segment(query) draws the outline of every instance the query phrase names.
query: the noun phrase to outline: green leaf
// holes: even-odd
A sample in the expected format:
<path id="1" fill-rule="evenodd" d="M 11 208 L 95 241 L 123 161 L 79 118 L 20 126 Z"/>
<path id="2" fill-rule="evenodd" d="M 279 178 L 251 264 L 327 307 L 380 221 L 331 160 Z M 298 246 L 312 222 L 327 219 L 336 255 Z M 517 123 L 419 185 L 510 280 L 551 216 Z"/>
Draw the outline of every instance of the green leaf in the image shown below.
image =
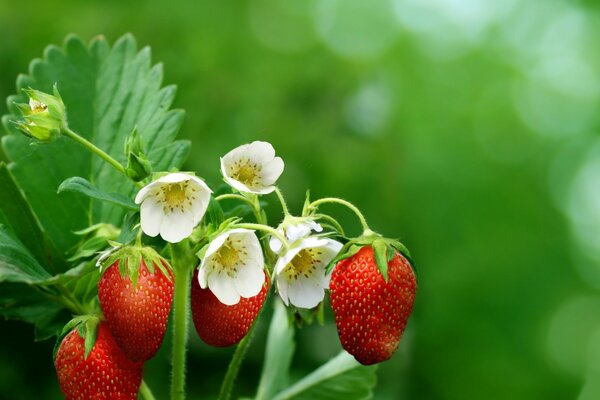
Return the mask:
<path id="1" fill-rule="evenodd" d="M 371 399 L 373 395 L 372 391 L 376 383 L 376 366 L 365 367 L 360 364 L 351 356 L 345 352 L 341 352 L 340 354 L 287 389 L 274 396 L 273 400 L 286 400 L 290 399 L 299 400 L 303 399 L 310 400 L 356 400 Z"/>
<path id="2" fill-rule="evenodd" d="M 21 115 L 14 103 L 25 103 L 26 99 L 21 89 L 29 87 L 49 93 L 56 82 L 66 107 L 69 127 L 122 163 L 126 157 L 123 151 L 124 141 L 136 126 L 146 149 L 148 159 L 156 171 L 165 171 L 180 167 L 189 152 L 189 142 L 174 141 L 185 114 L 180 110 L 169 110 L 176 91 L 174 86 L 161 87 L 162 65 L 151 66 L 149 47 L 138 51 L 135 39 L 130 35 L 124 35 L 111 48 L 103 37 L 97 37 L 87 46 L 79 39 L 73 36 L 67 38 L 63 47 L 49 46 L 44 53 L 44 57 L 31 62 L 28 75 L 20 75 L 17 81 L 18 95 L 8 97 L 9 114 L 1 118 L 9 134 L 2 138 L 3 150 L 12 163 L 10 167 L 15 180 L 27 199 L 42 228 L 60 253 L 64 254 L 73 248 L 80 239 L 73 233 L 97 222 L 120 224 L 127 211 L 113 203 L 87 199 L 75 193 L 65 193 L 58 195 L 56 191 L 61 182 L 73 176 L 80 176 L 93 183 L 99 191 L 110 193 L 117 192 L 131 199 L 137 190 L 135 186 L 112 167 L 68 138 L 62 137 L 49 144 L 30 146 L 31 141 L 20 133 L 13 123 Z"/>
<path id="3" fill-rule="evenodd" d="M 56 250 L 52 248 L 44 236 L 36 219 L 23 195 L 14 181 L 12 175 L 5 164 L 0 162 L 0 223 L 8 226 L 14 234 L 30 251 L 42 265 L 48 266 L 48 270 L 53 271 L 53 264 L 59 264 L 64 262 Z"/>
<path id="4" fill-rule="evenodd" d="M 51 277 L 48 273 L 22 244 L 19 240 L 13 237 L 11 232 L 4 226 L 0 225 L 0 282 L 13 282 L 34 283 L 43 281 Z"/>
<path id="5" fill-rule="evenodd" d="M 373 241 L 372 245 L 375 261 L 378 269 L 387 283 L 388 280 L 388 261 L 387 254 L 388 248 L 385 242 L 381 239 L 377 239 Z"/>
<path id="6" fill-rule="evenodd" d="M 7 319 L 19 320 L 33 324 L 35 328 L 35 339 L 39 341 L 47 339 L 57 334 L 69 316 L 68 312 L 59 305 L 50 301 L 46 297 L 29 285 L 20 283 L 2 283 L 0 286 L 0 315 Z"/>
<path id="7" fill-rule="evenodd" d="M 294 333 L 294 329 L 293 325 L 288 317 L 286 309 L 281 301 L 275 299 L 274 304 L 275 310 L 271 321 L 268 335 L 264 363 L 259 385 L 257 391 L 256 400 L 267 400 L 272 399 L 277 392 L 287 386 L 289 379 L 289 371 L 293 355 L 295 350 Z"/>
<path id="8" fill-rule="evenodd" d="M 58 188 L 58 193 L 67 192 L 74 192 L 79 193 L 94 199 L 105 201 L 118 205 L 132 211 L 136 211 L 139 207 L 131 200 L 127 197 L 119 193 L 107 193 L 98 189 L 88 181 L 85 179 L 77 176 L 69 178 L 62 182 Z"/>

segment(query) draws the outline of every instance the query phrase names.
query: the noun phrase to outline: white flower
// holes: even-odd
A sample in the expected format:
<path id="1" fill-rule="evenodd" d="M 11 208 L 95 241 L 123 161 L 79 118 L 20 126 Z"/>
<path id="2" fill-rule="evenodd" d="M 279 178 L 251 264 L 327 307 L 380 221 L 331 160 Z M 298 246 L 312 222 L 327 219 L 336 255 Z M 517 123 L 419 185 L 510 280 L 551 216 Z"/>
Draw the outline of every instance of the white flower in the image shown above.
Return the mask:
<path id="1" fill-rule="evenodd" d="M 205 182 L 195 176 L 183 173 L 171 173 L 152 182 L 140 190 L 135 199 L 136 204 L 141 204 L 141 228 L 146 235 L 154 237 L 159 234 L 166 241 L 173 243 L 179 242 L 189 236 L 192 232 L 194 227 L 200 222 L 206 211 L 210 200 L 211 189 L 207 186 Z"/>
<path id="2" fill-rule="evenodd" d="M 260 194 L 265 194 L 273 192 L 275 188 L 274 184 L 284 170 L 284 161 L 279 157 L 275 157 L 275 151 L 272 145 L 266 142 L 256 141 L 249 144 L 242 145 L 228 152 L 225 156 L 221 158 L 221 170 L 226 183 L 241 192 Z"/>
<path id="3" fill-rule="evenodd" d="M 258 239 L 254 231 L 245 229 L 232 229 L 219 235 L 210 243 L 202 260 L 198 276 L 199 285 L 203 288 L 208 287 L 217 298 L 225 305 L 234 305 L 240 301 L 240 297 L 249 298 L 256 296 L 261 290 L 265 281 L 263 253 Z"/>
<path id="4" fill-rule="evenodd" d="M 328 264 L 341 250 L 342 244 L 331 239 L 310 237 L 304 239 L 285 253 L 277 262 L 275 268 L 277 288 L 279 294 L 286 305 L 292 304 L 297 307 L 310 309 L 315 307 L 324 299 L 324 290 L 328 288 L 331 274 L 325 274 L 325 269 Z"/>
<path id="5" fill-rule="evenodd" d="M 287 217 L 290 219 L 283 222 L 277 229 L 279 233 L 284 234 L 290 243 L 293 243 L 298 240 L 309 236 L 312 231 L 321 232 L 323 229 L 320 224 L 309 218 Z M 276 236 L 271 236 L 269 243 L 271 250 L 276 253 L 280 253 L 282 246 L 281 242 Z"/>

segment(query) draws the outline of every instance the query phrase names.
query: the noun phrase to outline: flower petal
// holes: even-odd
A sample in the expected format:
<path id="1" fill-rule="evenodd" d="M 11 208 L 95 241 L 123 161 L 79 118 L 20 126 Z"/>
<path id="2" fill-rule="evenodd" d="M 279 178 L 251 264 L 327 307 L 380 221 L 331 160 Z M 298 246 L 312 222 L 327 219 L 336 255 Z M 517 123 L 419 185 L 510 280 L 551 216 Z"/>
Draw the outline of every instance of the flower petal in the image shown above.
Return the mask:
<path id="1" fill-rule="evenodd" d="M 282 300 L 287 307 L 289 304 L 288 291 L 288 287 L 289 289 L 288 283 L 285 278 L 277 274 L 276 279 L 277 287 L 277 291 Z"/>
<path id="2" fill-rule="evenodd" d="M 208 275 L 212 272 L 211 268 L 207 265 L 204 265 L 204 261 L 199 269 L 198 274 L 198 281 L 201 288 L 206 289 L 208 283 L 207 279 Z"/>
<path id="3" fill-rule="evenodd" d="M 240 296 L 237 290 L 233 279 L 226 274 L 218 273 L 212 273 L 208 275 L 208 286 L 214 295 L 218 298 L 220 302 L 226 305 L 233 305 L 237 304 L 240 300 Z"/>
<path id="4" fill-rule="evenodd" d="M 265 274 L 262 266 L 258 266 L 257 264 L 250 264 L 243 266 L 239 269 L 234 281 L 238 294 L 243 297 L 248 298 L 256 296 L 261 290 L 265 281 Z"/>
<path id="5" fill-rule="evenodd" d="M 272 185 L 275 183 L 282 173 L 284 169 L 284 164 L 283 160 L 279 157 L 275 157 L 274 159 L 267 163 L 263 165 L 262 173 L 261 178 L 263 185 L 267 186 Z"/>
<path id="6" fill-rule="evenodd" d="M 135 203 L 138 204 L 142 203 L 144 200 L 153 189 L 160 185 L 161 184 L 155 181 L 145 186 L 141 189 L 138 192 L 135 198 Z"/>
<path id="7" fill-rule="evenodd" d="M 275 156 L 275 151 L 273 147 L 269 142 L 261 141 L 254 141 L 245 148 L 244 155 L 248 158 L 253 162 L 263 164 L 270 162 Z"/>
<path id="8" fill-rule="evenodd" d="M 202 267 L 205 263 L 209 262 L 210 257 L 216 253 L 219 249 L 225 242 L 229 236 L 231 232 L 227 231 L 214 238 L 210 243 L 205 253 L 205 255 L 202 261 Z"/>
<path id="9" fill-rule="evenodd" d="M 190 236 L 194 228 L 192 212 L 188 210 L 182 212 L 178 210 L 175 210 L 165 215 L 160 226 L 160 236 L 166 241 L 172 243 L 176 243 Z"/>
<path id="10" fill-rule="evenodd" d="M 324 298 L 324 290 L 321 284 L 315 279 L 300 278 L 289 283 L 288 293 L 290 302 L 297 307 L 310 309 L 316 307 Z"/>
<path id="11" fill-rule="evenodd" d="M 154 197 L 149 197 L 144 200 L 141 206 L 140 216 L 141 222 L 142 231 L 147 235 L 153 237 L 157 236 L 159 234 L 162 221 L 164 217 L 163 208 L 156 200 Z"/>
<path id="12" fill-rule="evenodd" d="M 282 256 L 281 255 L 277 261 L 274 269 L 276 274 L 280 274 L 284 270 L 286 266 L 303 248 L 303 247 L 299 245 L 300 246 L 294 247 L 286 251 Z"/>
<path id="13" fill-rule="evenodd" d="M 186 181 L 191 179 L 192 175 L 184 173 L 178 172 L 174 172 L 176 173 L 170 173 L 159 178 L 155 181 L 153 182 L 162 183 L 177 183 Z"/>

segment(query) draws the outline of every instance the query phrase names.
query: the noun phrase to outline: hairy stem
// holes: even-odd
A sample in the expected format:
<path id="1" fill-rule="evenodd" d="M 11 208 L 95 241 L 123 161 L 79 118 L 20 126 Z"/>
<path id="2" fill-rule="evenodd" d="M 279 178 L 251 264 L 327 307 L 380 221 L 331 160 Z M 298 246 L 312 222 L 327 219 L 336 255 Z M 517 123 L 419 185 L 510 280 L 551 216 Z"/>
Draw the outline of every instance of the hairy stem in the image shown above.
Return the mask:
<path id="1" fill-rule="evenodd" d="M 290 215 L 287 205 L 282 193 L 278 187 L 276 187 L 275 190 L 275 192 L 278 198 L 282 208 L 283 214 L 284 212 L 284 217 L 286 217 Z"/>
<path id="2" fill-rule="evenodd" d="M 283 235 L 273 228 L 267 225 L 260 224 L 244 223 L 234 224 L 232 227 L 237 228 L 249 229 L 261 231 L 268 233 L 274 236 L 281 241 L 282 245 L 284 249 L 288 247 L 288 243 L 286 238 Z"/>
<path id="3" fill-rule="evenodd" d="M 188 241 L 185 241 L 178 244 L 171 245 L 171 259 L 174 271 L 175 284 L 174 289 L 173 322 L 173 340 L 172 363 L 171 400 L 185 400 L 185 373 L 189 318 L 189 299 L 190 291 L 191 273 L 195 264 L 195 257 L 191 251 Z"/>
<path id="4" fill-rule="evenodd" d="M 237 194 L 232 194 L 234 193 L 230 194 L 226 194 L 220 195 L 215 198 L 218 202 L 219 201 L 230 199 L 236 199 L 245 202 L 251 206 L 253 208 L 254 208 L 254 204 L 252 200 L 244 196 Z"/>
<path id="5" fill-rule="evenodd" d="M 129 178 L 123 165 L 113 158 L 107 153 L 102 150 L 86 139 L 78 134 L 67 127 L 63 127 L 62 132 L 64 135 L 70 138 L 83 146 L 104 160 L 118 171 L 129 179 Z M 139 182 L 133 182 L 138 187 L 144 186 Z"/>
<path id="6" fill-rule="evenodd" d="M 337 198 L 329 197 L 331 198 L 325 198 L 319 199 L 311 203 L 308 208 L 316 209 L 319 205 L 327 203 L 334 203 L 338 204 L 343 205 L 348 208 L 355 213 L 359 220 L 361 224 L 362 228 L 364 232 L 363 234 L 372 233 L 367 223 L 365 218 L 358 208 L 351 203 L 345 200 Z"/>

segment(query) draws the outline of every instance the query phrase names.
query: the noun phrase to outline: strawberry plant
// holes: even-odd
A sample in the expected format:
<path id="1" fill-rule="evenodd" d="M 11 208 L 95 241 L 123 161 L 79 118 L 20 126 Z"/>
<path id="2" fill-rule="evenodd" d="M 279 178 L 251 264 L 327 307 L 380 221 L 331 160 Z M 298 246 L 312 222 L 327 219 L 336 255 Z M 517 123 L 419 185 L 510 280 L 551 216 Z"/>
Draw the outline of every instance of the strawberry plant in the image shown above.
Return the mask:
<path id="1" fill-rule="evenodd" d="M 157 353 L 169 328 L 173 331 L 171 347 L 171 399 L 184 399 L 188 337 L 195 330 L 206 344 L 218 347 L 237 346 L 224 376 L 218 398 L 228 400 L 258 320 L 272 314 L 263 310 L 266 304 L 274 306 L 268 333 L 263 370 L 255 394 L 255 399 L 362 399 L 372 397 L 376 364 L 391 358 L 397 348 L 412 310 L 417 287 L 414 263 L 407 249 L 397 240 L 386 238 L 370 229 L 362 213 L 351 202 L 333 197 L 311 200 L 308 193 L 301 213 L 292 215 L 277 184 L 286 165 L 270 143 L 258 141 L 241 145 L 221 157 L 222 184 L 206 182 L 199 173 L 180 171 L 190 151 L 190 143 L 176 139 L 185 112 L 170 109 L 176 90 L 171 86 L 161 87 L 162 65 L 152 65 L 148 47 L 138 51 L 134 38 L 126 34 L 111 47 L 103 37 L 96 37 L 88 46 L 76 37 L 68 37 L 63 47 L 49 46 L 41 59 L 32 61 L 28 74 L 17 77 L 17 94 L 8 98 L 10 113 L 2 118 L 6 132 L 1 144 L 11 163 L 0 165 L 0 283 L 1 315 L 32 323 L 38 340 L 56 339 L 55 364 L 59 385 L 67 399 L 154 399 L 150 385 L 142 379 L 144 363 Z M 322 318 L 329 291 L 340 340 L 340 354 L 300 380 L 291 381 L 290 370 L 295 347 L 293 331 Z M 327 203 L 347 207 L 358 217 L 363 233 L 357 237 L 348 237 L 339 221 L 320 209 Z M 264 208 L 269 200 L 279 204 L 282 218 L 270 225 Z"/>

